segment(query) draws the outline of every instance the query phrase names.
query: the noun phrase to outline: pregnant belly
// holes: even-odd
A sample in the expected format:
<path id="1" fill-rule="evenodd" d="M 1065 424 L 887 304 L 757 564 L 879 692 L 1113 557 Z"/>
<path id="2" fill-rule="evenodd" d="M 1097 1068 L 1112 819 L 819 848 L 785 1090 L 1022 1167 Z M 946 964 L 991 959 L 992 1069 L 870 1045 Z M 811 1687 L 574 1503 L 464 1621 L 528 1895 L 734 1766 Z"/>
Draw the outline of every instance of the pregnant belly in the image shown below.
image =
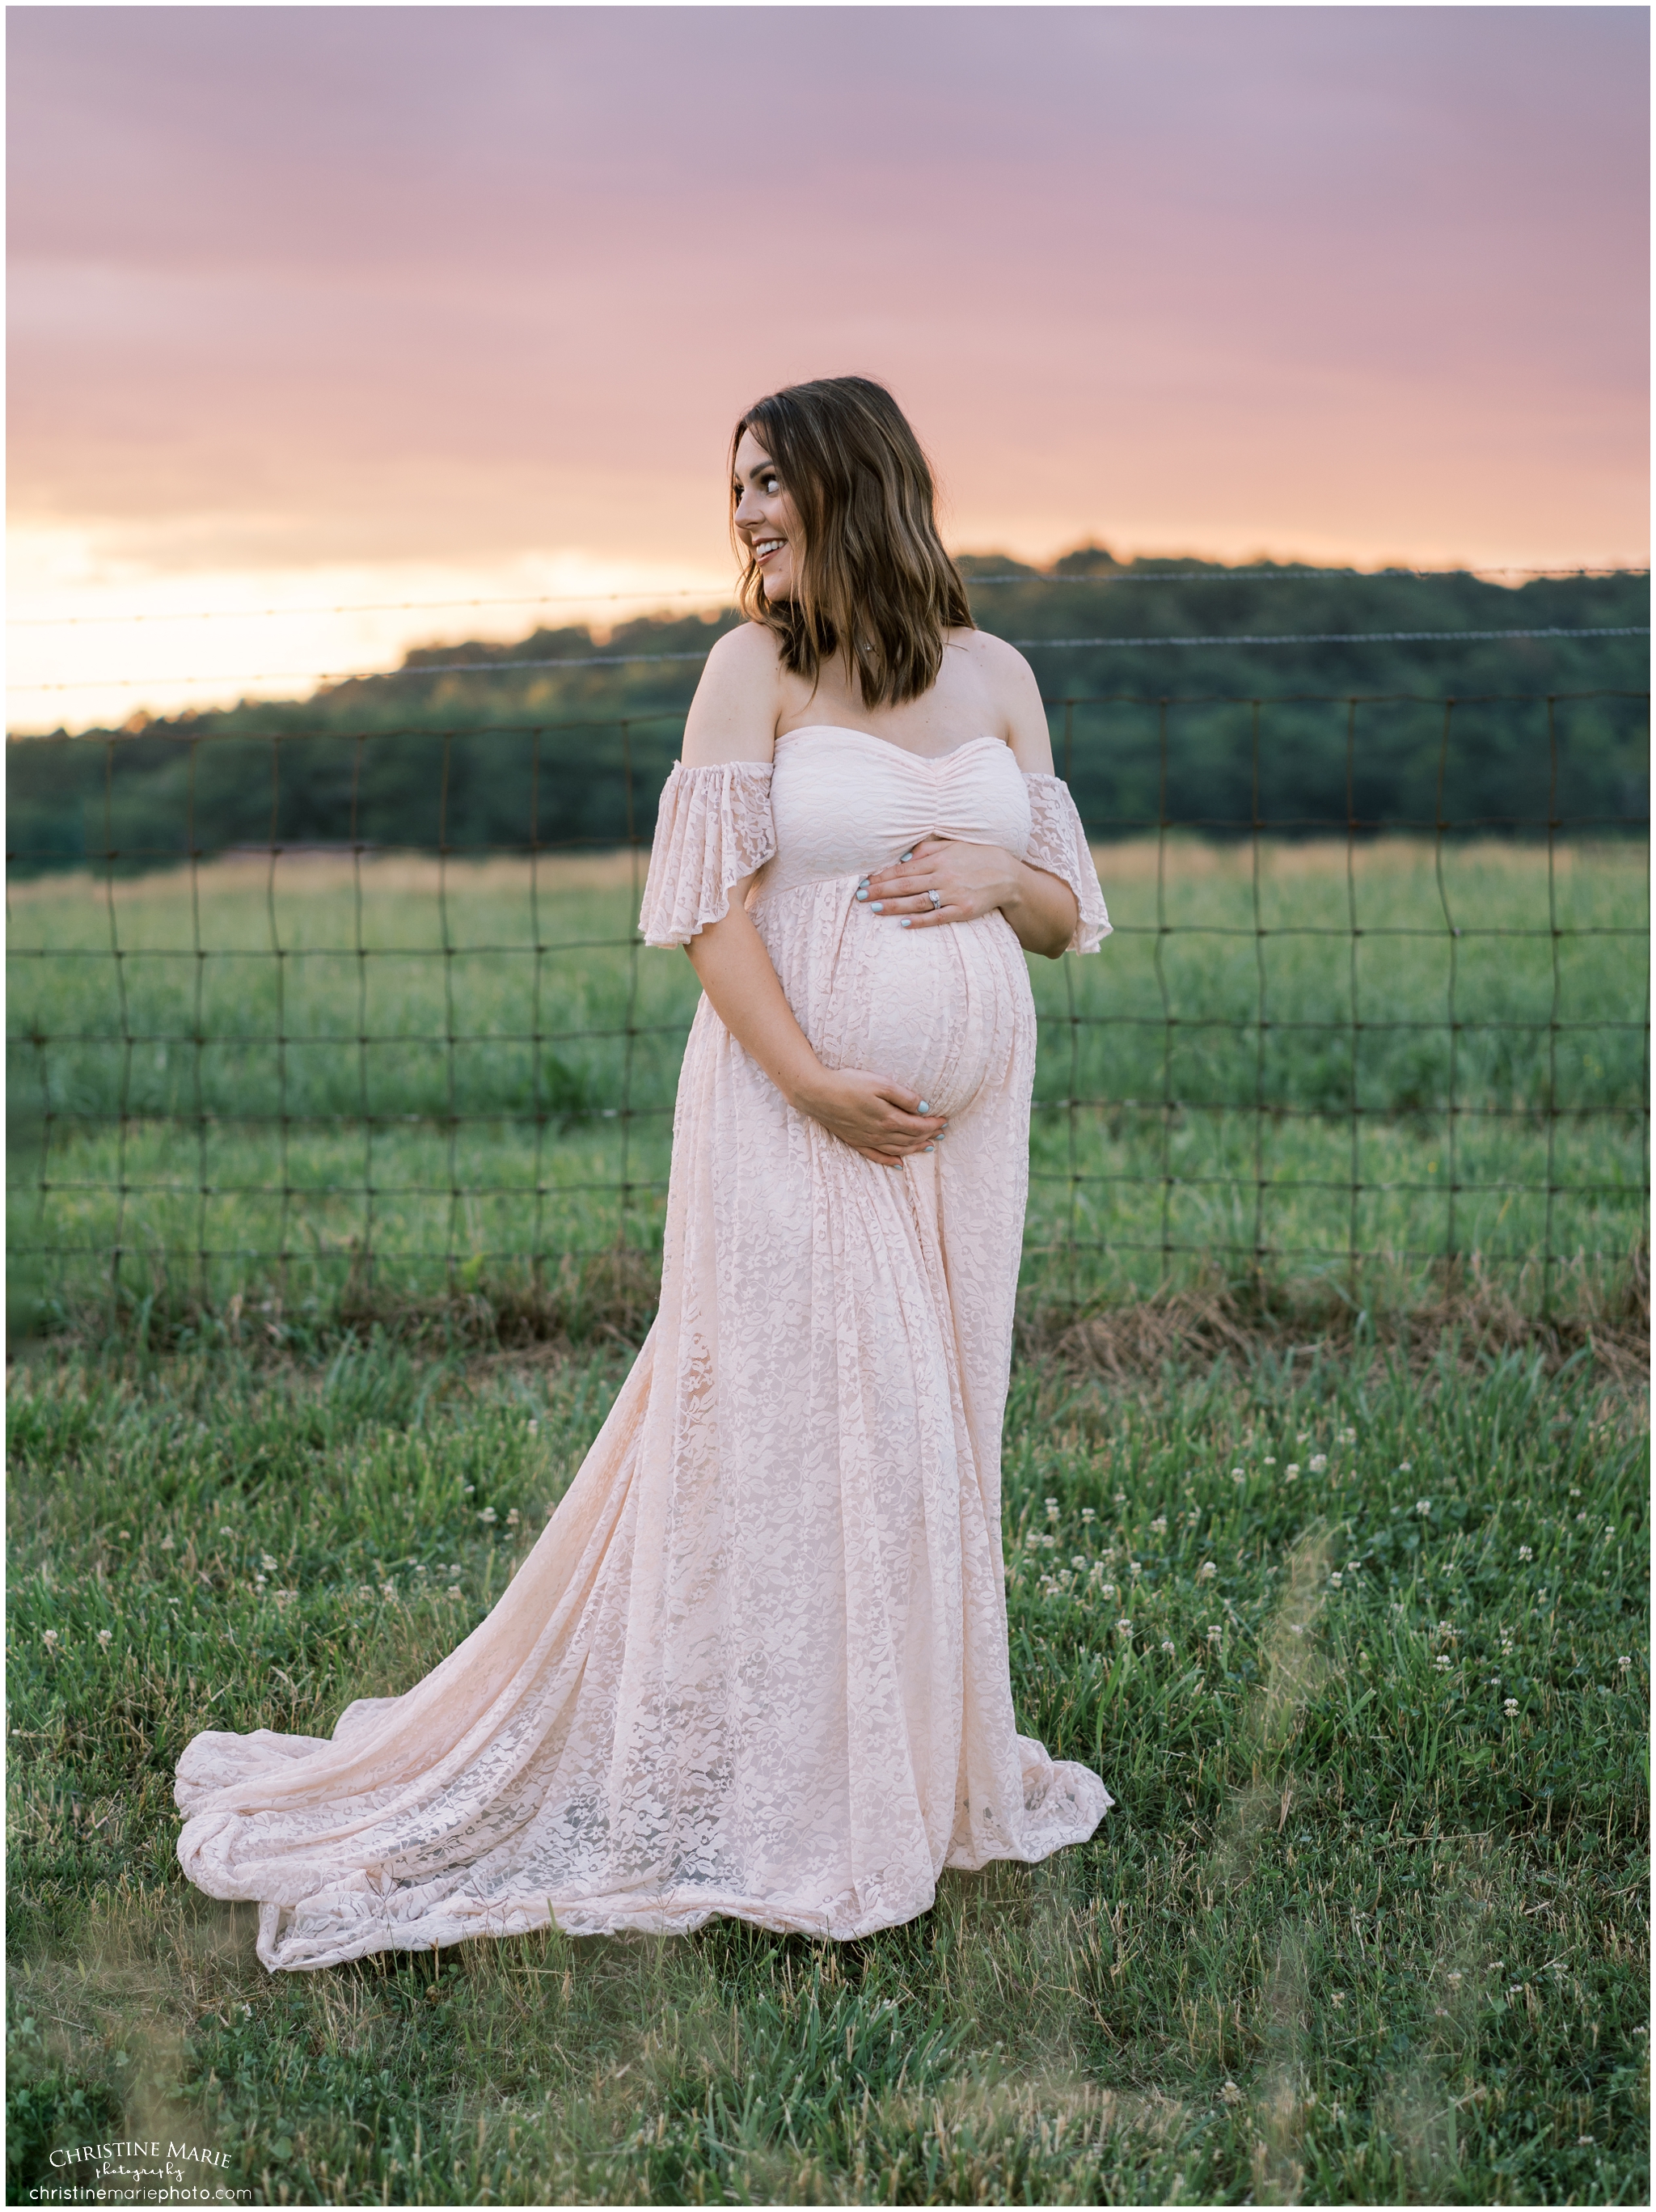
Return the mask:
<path id="1" fill-rule="evenodd" d="M 937 1111 L 955 1117 L 967 1109 L 986 1081 L 1003 1074 L 1024 1024 L 1033 1021 L 1033 1004 L 1022 949 L 1004 917 L 997 913 L 971 922 L 907 930 L 854 902 L 854 880 L 800 886 L 763 902 L 754 914 L 796 1016 L 825 1066 L 858 1068 L 907 1084 Z"/>

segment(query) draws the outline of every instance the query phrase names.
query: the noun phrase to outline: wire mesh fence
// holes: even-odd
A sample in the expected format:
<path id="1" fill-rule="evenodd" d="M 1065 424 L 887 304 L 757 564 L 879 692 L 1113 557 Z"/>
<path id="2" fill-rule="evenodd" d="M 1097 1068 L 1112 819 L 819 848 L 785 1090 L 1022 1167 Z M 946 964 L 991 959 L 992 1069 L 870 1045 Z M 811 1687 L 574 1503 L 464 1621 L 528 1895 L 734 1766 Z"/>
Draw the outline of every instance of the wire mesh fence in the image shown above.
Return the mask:
<path id="1" fill-rule="evenodd" d="M 677 1066 L 698 989 L 685 958 L 642 948 L 634 926 L 654 812 L 682 714 L 484 729 L 336 731 L 41 741 L 87 790 L 86 860 L 24 847 L 9 854 L 10 1266 L 15 1300 L 38 1315 L 95 1300 L 355 1312 L 459 1296 L 565 1310 L 621 1269 L 643 1297 L 660 1243 Z M 1069 1310 L 1220 1272 L 1255 1286 L 1316 1277 L 1361 1305 L 1404 1305 L 1475 1267 L 1538 1310 L 1611 1285 L 1642 1250 L 1648 1176 L 1647 801 L 1621 772 L 1648 695 L 1591 690 L 1553 696 L 1074 697 L 1050 703 L 1055 754 L 1093 838 L 1116 930 L 1096 960 L 1031 961 L 1040 1031 L 1023 1295 Z"/>

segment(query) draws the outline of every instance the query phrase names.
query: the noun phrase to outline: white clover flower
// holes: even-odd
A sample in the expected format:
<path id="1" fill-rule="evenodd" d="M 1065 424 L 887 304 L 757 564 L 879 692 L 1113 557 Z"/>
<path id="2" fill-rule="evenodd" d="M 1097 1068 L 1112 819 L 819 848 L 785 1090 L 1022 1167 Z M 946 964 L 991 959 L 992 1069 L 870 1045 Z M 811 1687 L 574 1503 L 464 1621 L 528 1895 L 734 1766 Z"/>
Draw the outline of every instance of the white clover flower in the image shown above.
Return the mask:
<path id="1" fill-rule="evenodd" d="M 112 1631 L 106 1627 L 97 1632 L 97 1639 L 100 1645 L 107 1647 L 112 1640 Z"/>
<path id="2" fill-rule="evenodd" d="M 1631 1656 L 1628 1655 L 1618 1656 L 1617 1663 L 1618 1668 L 1623 1671 L 1627 1671 L 1631 1668 L 1632 1662 Z"/>
<path id="3" fill-rule="evenodd" d="M 1568 1493 L 1573 1498 L 1581 1496 L 1581 1492 L 1580 1486 L 1571 1486 Z"/>
<path id="4" fill-rule="evenodd" d="M 1533 1559 L 1533 1552 L 1532 1547 L 1527 1544 L 1521 1544 L 1519 1548 L 1518 1555 L 1520 1562 L 1527 1562 Z"/>
<path id="5" fill-rule="evenodd" d="M 261 1591 L 266 1587 L 267 1578 L 265 1573 L 260 1572 L 254 1577 L 254 1586 L 256 1589 Z"/>
<path id="6" fill-rule="evenodd" d="M 372 1601 L 374 1593 L 372 1586 L 365 1584 L 358 1586 L 355 1594 L 357 1600 L 366 1601 Z"/>
<path id="7" fill-rule="evenodd" d="M 1278 1463 L 1274 1456 L 1267 1455 L 1263 1459 L 1263 1464 L 1267 1467 L 1274 1467 Z"/>
<path id="8" fill-rule="evenodd" d="M 1579 1523 L 1585 1523 L 1588 1518 L 1587 1513 L 1584 1511 L 1578 1513 L 1576 1519 Z"/>
<path id="9" fill-rule="evenodd" d="M 1043 1548 L 1055 1548 L 1057 1539 L 1053 1534 L 1049 1533 L 1041 1536 L 1040 1540 Z"/>
<path id="10" fill-rule="evenodd" d="M 1227 2079 L 1220 2093 L 1222 2100 L 1227 2106 L 1234 2106 L 1243 2102 L 1243 2094 L 1234 2081 Z"/>
<path id="11" fill-rule="evenodd" d="M 1317 1454 L 1313 1455 L 1308 1463 L 1309 1468 L 1313 1474 L 1322 1472 L 1327 1467 L 1327 1458 L 1325 1454 Z"/>
<path id="12" fill-rule="evenodd" d="M 1217 1572 L 1216 1565 L 1211 1560 L 1206 1560 L 1200 1565 L 1197 1571 L 1197 1578 L 1198 1582 L 1214 1578 Z"/>
<path id="13" fill-rule="evenodd" d="M 1115 1626 L 1117 1632 L 1131 1641 L 1133 1631 L 1133 1625 L 1131 1619 L 1124 1617 L 1117 1620 Z"/>
<path id="14" fill-rule="evenodd" d="M 268 1573 L 276 1571 L 279 1562 L 267 1553 L 261 1553 L 260 1565 Z"/>
<path id="15" fill-rule="evenodd" d="M 124 1528 L 117 1531 L 118 1539 L 130 1541 L 130 1531 Z"/>
<path id="16" fill-rule="evenodd" d="M 520 1519 L 520 1515 L 518 1509 L 514 1508 L 509 1510 L 507 1518 L 507 1527 L 513 1527 L 519 1525 Z"/>
<path id="17" fill-rule="evenodd" d="M 1331 1995 L 1331 2001 L 1333 2006 L 1337 2008 L 1342 2008 L 1344 2002 L 1344 1993 L 1341 1991 L 1332 1991 Z"/>
<path id="18" fill-rule="evenodd" d="M 1406 1473 L 1412 1471 L 1412 1464 L 1410 1461 L 1406 1460 L 1400 1463 L 1398 1472 Z"/>
<path id="19" fill-rule="evenodd" d="M 297 1589 L 279 1589 L 273 1594 L 279 1608 L 285 1609 L 286 1606 L 296 1600 L 300 1594 Z"/>
<path id="20" fill-rule="evenodd" d="M 1210 1645 L 1217 1645 L 1222 1642 L 1223 1631 L 1221 1625 L 1216 1624 L 1209 1626 L 1206 1634 L 1206 1639 Z"/>
<path id="21" fill-rule="evenodd" d="M 1113 1583 L 1106 1582 L 1101 1584 L 1101 1594 L 1105 1600 L 1113 1600 L 1118 1594 L 1117 1587 Z"/>
<path id="22" fill-rule="evenodd" d="M 1449 1672 L 1453 1663 L 1451 1657 L 1447 1654 L 1440 1654 L 1435 1661 L 1435 1667 L 1441 1672 Z"/>
<path id="23" fill-rule="evenodd" d="M 1082 1508 L 1080 1517 L 1083 1525 L 1089 1525 L 1097 1520 L 1096 1510 L 1089 1506 Z"/>
<path id="24" fill-rule="evenodd" d="M 461 1563 L 456 1562 L 450 1564 L 447 1571 L 452 1579 L 459 1577 L 463 1572 L 463 1567 Z"/>
<path id="25" fill-rule="evenodd" d="M 55 1649 L 60 1642 L 58 1632 L 49 1629 L 43 1632 L 43 1641 L 48 1649 Z"/>
<path id="26" fill-rule="evenodd" d="M 1161 1650 L 1170 1656 L 1175 1656 L 1175 1646 L 1170 1639 L 1163 1639 L 1161 1644 Z"/>
<path id="27" fill-rule="evenodd" d="M 1342 1573 L 1337 1571 L 1331 1573 L 1330 1578 L 1331 1586 L 1337 1589 L 1342 1587 L 1343 1582 Z"/>
<path id="28" fill-rule="evenodd" d="M 495 1510 L 491 1505 L 479 1510 L 477 1516 L 482 1522 L 487 1525 L 493 1525 L 498 1518 Z"/>
<path id="29" fill-rule="evenodd" d="M 1086 1569 L 1089 1565 L 1088 1558 L 1083 1554 L 1077 1553 L 1071 1556 L 1071 1567 L 1078 1571 Z"/>
<path id="30" fill-rule="evenodd" d="M 1168 1525 L 1167 1516 L 1163 1515 L 1154 1519 L 1150 1525 L 1152 1532 L 1160 1534 L 1166 1534 Z"/>
<path id="31" fill-rule="evenodd" d="M 1508 1697 L 1503 1702 L 1503 1711 L 1509 1717 L 1516 1717 L 1520 1709 L 1518 1701 L 1515 1698 Z"/>
<path id="32" fill-rule="evenodd" d="M 475 1487 L 473 1484 L 468 1483 L 463 1486 L 464 1495 L 470 1495 L 474 1493 Z"/>
<path id="33" fill-rule="evenodd" d="M 173 1536 L 169 1533 L 163 1540 L 160 1547 L 163 1552 L 170 1552 L 175 1549 L 175 1545 Z"/>
<path id="34" fill-rule="evenodd" d="M 1284 1469 L 1284 1479 L 1289 1480 L 1297 1480 L 1301 1472 L 1300 1466 L 1296 1463 L 1289 1462 Z"/>
<path id="35" fill-rule="evenodd" d="M 1431 1499 L 1422 1498 L 1416 1501 L 1415 1510 L 1419 1516 L 1429 1516 L 1432 1510 Z"/>

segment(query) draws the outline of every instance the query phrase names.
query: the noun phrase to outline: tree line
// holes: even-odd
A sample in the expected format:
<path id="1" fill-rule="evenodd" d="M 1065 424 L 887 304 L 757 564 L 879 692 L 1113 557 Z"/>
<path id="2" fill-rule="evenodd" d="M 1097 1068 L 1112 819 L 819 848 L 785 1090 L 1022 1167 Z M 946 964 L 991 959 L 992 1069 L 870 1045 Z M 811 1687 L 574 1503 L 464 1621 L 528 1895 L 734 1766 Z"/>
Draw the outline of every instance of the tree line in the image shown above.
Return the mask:
<path id="1" fill-rule="evenodd" d="M 980 624 L 1021 644 L 1048 701 L 1055 750 L 1093 835 L 1102 838 L 1169 822 L 1227 836 L 1263 823 L 1289 835 L 1448 826 L 1505 835 L 1631 833 L 1647 819 L 1648 640 L 1642 636 L 1449 637 L 1448 632 L 1640 628 L 1648 623 L 1648 580 L 1641 575 L 1533 580 L 1514 589 L 1465 575 L 1308 574 L 1279 563 L 1247 570 L 1187 560 L 1120 563 L 1087 546 L 1040 573 L 994 552 L 962 558 Z M 397 674 L 336 684 L 308 697 L 9 742 L 9 860 L 15 874 L 94 866 L 127 872 L 270 842 L 487 853 L 593 849 L 647 837 L 700 667 L 696 659 L 627 660 L 627 655 L 701 655 L 737 617 L 648 616 L 621 624 L 600 644 L 588 627 L 539 628 L 513 645 L 465 641 L 411 651 Z M 1293 644 L 1191 646 L 1120 641 L 1286 636 Z M 452 660 L 484 664 L 479 673 L 434 672 Z M 600 652 L 620 665 L 579 665 Z"/>

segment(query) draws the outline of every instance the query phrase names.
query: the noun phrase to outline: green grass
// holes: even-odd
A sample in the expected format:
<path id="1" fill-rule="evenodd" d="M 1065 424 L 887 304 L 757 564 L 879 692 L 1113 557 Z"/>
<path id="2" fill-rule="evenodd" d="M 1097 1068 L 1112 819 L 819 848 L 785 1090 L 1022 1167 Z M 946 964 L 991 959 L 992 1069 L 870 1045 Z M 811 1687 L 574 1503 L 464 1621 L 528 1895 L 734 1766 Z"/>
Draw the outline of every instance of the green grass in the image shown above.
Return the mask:
<path id="1" fill-rule="evenodd" d="M 326 1316 L 347 1289 L 356 1304 L 463 1291 L 509 1297 L 533 1282 L 537 1255 L 658 1250 L 675 1078 L 697 987 L 682 956 L 628 949 L 639 865 L 630 859 L 457 866 L 393 856 L 350 862 L 300 854 L 117 882 L 59 877 L 13 889 L 9 945 L 11 1246 L 15 1313 L 35 1323 L 104 1294 L 116 1244 L 130 1295 L 221 1308 L 235 1294 Z M 1644 1234 L 1646 1056 L 1644 856 L 1626 843 L 1544 851 L 1485 841 L 1445 847 L 1393 838 L 1356 848 L 1267 843 L 1251 850 L 1177 840 L 1100 848 L 1116 932 L 1095 960 L 1030 963 L 1041 1019 L 1025 1285 L 1029 1301 L 1131 1297 L 1218 1269 L 1237 1284 L 1322 1282 L 1355 1304 L 1398 1308 L 1435 1296 L 1441 1254 L 1471 1256 L 1523 1304 L 1612 1297 Z"/>
<path id="2" fill-rule="evenodd" d="M 37 1350 L 10 1374 L 10 2202 L 42 2175 L 52 2144 L 161 2133 L 227 2155 L 223 2182 L 270 2202 L 1647 2202 L 1647 1464 L 1642 1405 L 1579 1358 L 1550 1376 L 1535 1358 L 1458 1363 L 1451 1345 L 1415 1372 L 1380 1357 L 1272 1358 L 1112 1391 L 1040 1364 L 1016 1370 L 1005 1443 L 1012 1666 L 1021 1724 L 1102 1771 L 1119 1802 L 1093 1841 L 1038 1867 L 945 1878 L 935 1911 L 907 1927 L 840 1948 L 725 1923 L 668 1941 L 520 1939 L 270 1978 L 253 1959 L 251 1911 L 203 1899 L 176 1868 L 171 1770 L 199 1728 L 327 1730 L 349 1698 L 406 1688 L 479 1619 L 568 1480 L 619 1384 L 622 1359 L 424 1361 L 379 1339 L 308 1359 L 225 1346 L 165 1360 Z"/>

